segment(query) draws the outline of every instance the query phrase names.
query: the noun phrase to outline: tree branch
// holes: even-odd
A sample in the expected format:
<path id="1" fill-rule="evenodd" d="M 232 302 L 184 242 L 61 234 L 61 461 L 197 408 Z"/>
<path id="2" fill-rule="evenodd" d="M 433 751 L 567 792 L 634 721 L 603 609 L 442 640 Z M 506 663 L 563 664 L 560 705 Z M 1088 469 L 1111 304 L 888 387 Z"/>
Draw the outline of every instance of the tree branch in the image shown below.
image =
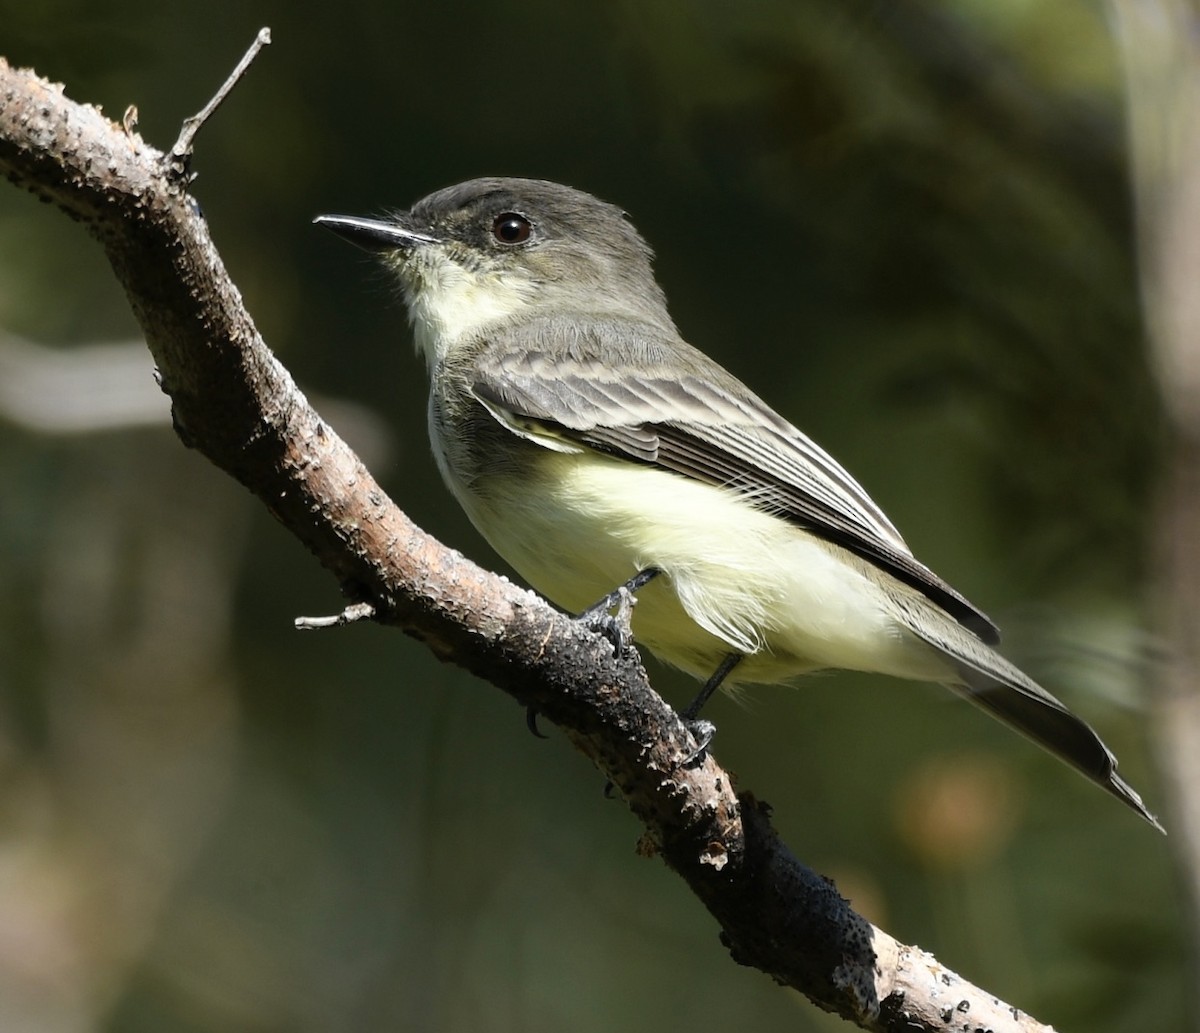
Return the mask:
<path id="1" fill-rule="evenodd" d="M 1200 520 L 1200 353 L 1195 345 L 1200 328 L 1200 302 L 1194 289 L 1200 266 L 1200 119 L 1196 102 L 1200 94 L 1200 45 L 1196 42 L 1194 5 L 1178 0 L 1156 0 L 1150 3 L 1115 0 L 1109 4 L 1124 73 L 1142 274 L 1142 294 L 1155 369 L 1171 437 L 1158 504 L 1154 539 L 1159 619 L 1168 647 L 1159 685 L 1152 698 L 1157 719 L 1158 757 L 1172 801 L 1174 847 L 1189 889 L 1193 927 L 1200 923 L 1200 607 L 1200 551 L 1195 530 Z M 1197 982 L 1193 955 L 1193 993 Z"/>
<path id="2" fill-rule="evenodd" d="M 734 786 L 710 754 L 689 764 L 693 741 L 673 710 L 651 689 L 635 652 L 614 656 L 612 647 L 529 593 L 478 567 L 417 528 L 388 498 L 355 455 L 316 413 L 260 338 L 210 239 L 200 208 L 171 170 L 171 157 L 148 146 L 131 127 L 114 125 L 95 108 L 70 102 L 59 87 L 0 60 L 0 168 L 9 180 L 61 208 L 101 243 L 146 335 L 180 438 L 249 488 L 337 579 L 352 603 L 370 605 L 377 621 L 396 626 L 555 722 L 615 785 L 646 829 L 645 849 L 659 853 L 717 919 L 732 957 L 807 995 L 814 1003 L 871 1030 L 1049 1029 L 958 977 L 920 949 L 906 947 L 853 912 L 832 883 L 800 864 L 772 830 L 768 808 Z"/>

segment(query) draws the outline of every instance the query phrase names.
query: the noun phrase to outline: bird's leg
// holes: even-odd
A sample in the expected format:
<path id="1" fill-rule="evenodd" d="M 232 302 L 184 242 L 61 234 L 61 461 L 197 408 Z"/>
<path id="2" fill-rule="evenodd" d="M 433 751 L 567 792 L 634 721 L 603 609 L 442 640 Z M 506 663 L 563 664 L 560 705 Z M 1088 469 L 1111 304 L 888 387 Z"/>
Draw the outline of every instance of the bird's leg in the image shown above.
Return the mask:
<path id="1" fill-rule="evenodd" d="M 630 626 L 633 598 L 635 592 L 661 573 L 660 568 L 648 567 L 640 570 L 631 578 L 597 602 L 580 613 L 574 618 L 592 631 L 605 637 L 612 643 L 615 655 L 619 655 L 632 644 L 632 635 Z M 537 726 L 538 711 L 533 707 L 527 707 L 526 722 L 531 733 L 539 738 L 545 738 Z M 610 613 L 614 606 L 618 608 L 615 615 Z"/>
<path id="2" fill-rule="evenodd" d="M 694 698 L 680 716 L 698 744 L 697 749 L 686 759 L 685 764 L 690 763 L 703 756 L 715 733 L 715 724 L 698 717 L 701 710 L 729 674 L 743 658 L 742 654 L 730 653 L 725 657 Z"/>

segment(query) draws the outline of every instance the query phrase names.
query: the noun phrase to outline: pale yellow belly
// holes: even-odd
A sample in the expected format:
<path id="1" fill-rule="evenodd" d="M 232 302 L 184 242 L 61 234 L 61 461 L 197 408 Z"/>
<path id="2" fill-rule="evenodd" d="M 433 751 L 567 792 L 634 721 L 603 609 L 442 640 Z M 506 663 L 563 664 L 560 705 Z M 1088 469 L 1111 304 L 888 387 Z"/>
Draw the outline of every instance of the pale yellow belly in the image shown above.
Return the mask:
<path id="1" fill-rule="evenodd" d="M 943 680 L 948 666 L 899 624 L 865 562 L 749 505 L 729 492 L 656 469 L 594 455 L 546 452 L 532 475 L 485 482 L 476 494 L 452 485 L 473 522 L 490 543 L 534 588 L 570 613 L 584 610 L 645 567 L 658 567 L 664 574 L 640 589 L 633 615 L 634 638 L 664 661 L 705 679 L 730 652 L 746 657 L 730 677 L 732 682 L 779 682 L 818 668 L 845 668 L 883 672 L 911 678 Z"/>

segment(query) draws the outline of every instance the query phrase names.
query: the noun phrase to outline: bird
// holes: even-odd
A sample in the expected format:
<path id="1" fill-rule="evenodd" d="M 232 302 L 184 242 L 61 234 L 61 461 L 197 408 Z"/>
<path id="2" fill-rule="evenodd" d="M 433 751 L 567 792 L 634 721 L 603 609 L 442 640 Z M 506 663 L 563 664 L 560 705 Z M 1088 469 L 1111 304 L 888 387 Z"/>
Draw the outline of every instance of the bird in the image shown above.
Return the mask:
<path id="1" fill-rule="evenodd" d="M 430 375 L 427 430 L 440 475 L 483 538 L 536 590 L 569 612 L 602 617 L 625 589 L 638 593 L 630 627 L 636 643 L 705 684 L 683 717 L 698 723 L 699 710 L 715 689 L 793 681 L 811 672 L 844 668 L 942 684 L 1043 747 L 1163 831 L 1162 825 L 1118 772 L 1116 758 L 1090 726 L 997 651 L 999 629 L 984 613 L 917 558 L 884 512 L 837 461 L 720 364 L 682 339 L 654 274 L 651 249 L 623 210 L 578 189 L 543 180 L 487 177 L 452 185 L 381 218 L 325 214 L 314 221 L 378 256 L 394 276 Z"/>

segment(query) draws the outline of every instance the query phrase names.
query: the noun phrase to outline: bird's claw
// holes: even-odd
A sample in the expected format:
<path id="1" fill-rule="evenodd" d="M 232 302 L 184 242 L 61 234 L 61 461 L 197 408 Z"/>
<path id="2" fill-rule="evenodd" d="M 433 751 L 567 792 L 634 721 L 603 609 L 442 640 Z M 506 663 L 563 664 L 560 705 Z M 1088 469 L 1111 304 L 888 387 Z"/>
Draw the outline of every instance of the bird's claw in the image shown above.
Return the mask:
<path id="1" fill-rule="evenodd" d="M 526 707 L 526 724 L 528 729 L 532 735 L 540 739 L 547 739 L 548 737 L 539 729 L 537 721 L 539 711 L 533 706 Z"/>
<path id="2" fill-rule="evenodd" d="M 696 748 L 682 760 L 682 766 L 687 767 L 702 761 L 716 732 L 716 726 L 710 721 L 703 719 L 685 719 L 684 723 L 696 744 Z"/>

